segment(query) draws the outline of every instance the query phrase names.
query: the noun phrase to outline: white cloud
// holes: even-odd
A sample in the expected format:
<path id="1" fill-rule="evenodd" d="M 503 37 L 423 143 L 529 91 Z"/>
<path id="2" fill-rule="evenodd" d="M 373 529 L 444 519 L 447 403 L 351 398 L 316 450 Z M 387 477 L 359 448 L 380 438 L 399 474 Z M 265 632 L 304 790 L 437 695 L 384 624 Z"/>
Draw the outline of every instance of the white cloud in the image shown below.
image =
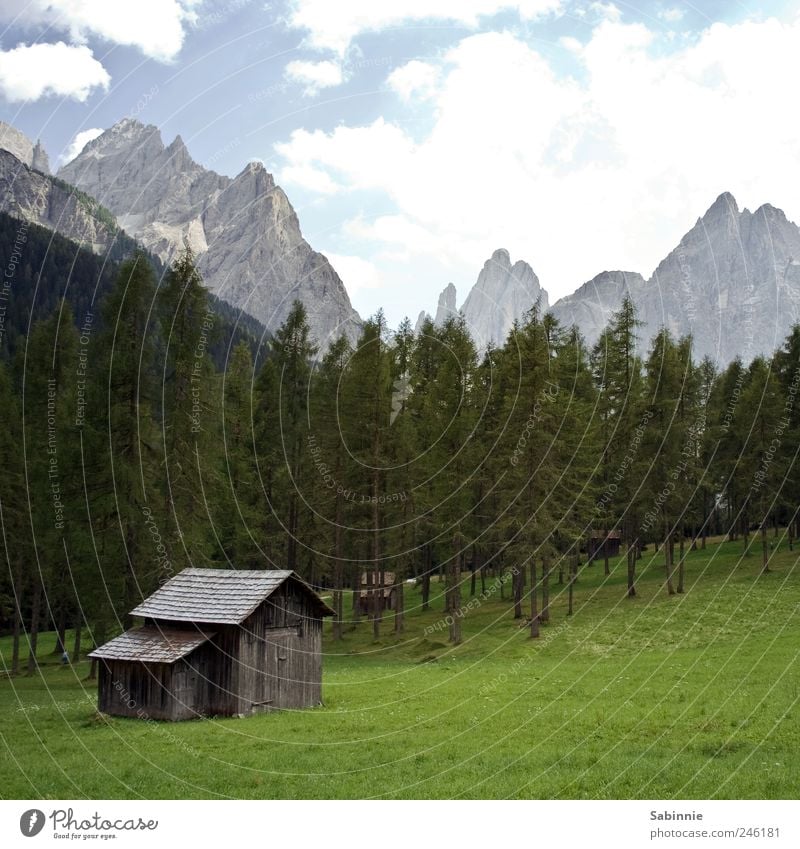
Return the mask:
<path id="1" fill-rule="evenodd" d="M 668 23 L 676 23 L 682 20 L 685 14 L 684 10 L 676 7 L 661 10 L 658 14 L 658 17 L 662 20 Z"/>
<path id="2" fill-rule="evenodd" d="M 450 0 L 394 0 L 390 2 L 377 2 L 373 0 L 341 0 L 334 2 L 327 0 L 294 0 L 289 22 L 294 27 L 308 32 L 308 46 L 319 49 L 332 50 L 342 57 L 354 38 L 363 33 L 376 31 L 410 22 L 425 20 L 439 20 L 450 21 L 471 27 L 476 27 L 481 19 L 504 10 L 516 10 L 523 19 L 531 20 L 559 10 L 562 4 L 561 0 L 461 0 L 457 4 Z"/>
<path id="3" fill-rule="evenodd" d="M 0 21 L 23 27 L 45 26 L 56 31 L 68 32 L 72 41 L 84 42 L 88 36 L 93 35 L 119 45 L 137 47 L 144 55 L 161 60 L 173 59 L 180 50 L 184 40 L 185 26 L 195 20 L 197 0 L 82 0 L 4 0 L 0 9 Z"/>
<path id="4" fill-rule="evenodd" d="M 413 99 L 421 100 L 428 99 L 435 93 L 440 76 L 440 68 L 430 63 L 417 60 L 413 60 L 394 70 L 387 79 L 387 85 L 399 95 L 401 99 L 407 102 Z"/>
<path id="5" fill-rule="evenodd" d="M 583 47 L 582 43 L 574 37 L 570 36 L 564 36 L 559 39 L 560 45 L 569 52 L 575 54 L 580 53 Z"/>
<path id="6" fill-rule="evenodd" d="M 322 89 L 339 85 L 343 79 L 341 64 L 331 61 L 303 61 L 297 60 L 289 63 L 286 68 L 286 75 L 288 79 L 303 84 L 305 96 L 314 96 Z"/>
<path id="7" fill-rule="evenodd" d="M 101 128 L 92 128 L 80 132 L 76 134 L 59 159 L 60 164 L 63 165 L 71 161 L 80 154 L 84 147 L 91 141 L 101 135 L 105 131 Z"/>
<path id="8" fill-rule="evenodd" d="M 330 135 L 320 131 L 294 130 L 288 143 L 276 144 L 276 150 L 286 162 L 286 166 L 279 171 L 279 180 L 286 183 L 295 182 L 314 191 L 321 173 L 330 174 L 330 170 L 338 172 L 346 179 L 346 184 L 351 188 L 384 188 L 388 175 L 385 171 L 386 164 L 394 159 L 399 163 L 405 163 L 414 146 L 401 129 L 379 118 L 370 126 L 352 128 L 344 126 L 337 127 Z M 332 177 L 328 186 L 341 188 L 343 182 Z M 303 176 L 311 176 L 311 182 L 305 182 Z"/>
<path id="9" fill-rule="evenodd" d="M 436 274 L 449 265 L 463 295 L 492 249 L 502 246 L 531 263 L 551 296 L 563 296 L 604 268 L 625 268 L 647 274 L 723 190 L 731 190 L 741 204 L 753 208 L 766 201 L 783 207 L 791 219 L 800 220 L 800 201 L 790 187 L 800 184 L 800 124 L 792 120 L 791 87 L 800 76 L 800 20 L 787 24 L 772 20 L 713 25 L 679 48 L 642 24 L 625 24 L 605 16 L 581 47 L 570 44 L 584 70 L 579 79 L 557 74 L 546 58 L 512 34 L 488 33 L 466 37 L 437 63 L 441 77 L 430 104 L 432 127 L 425 137 L 413 139 L 401 118 L 395 123 L 380 118 L 365 126 L 339 126 L 330 132 L 299 130 L 276 149 L 286 165 L 280 179 L 315 191 L 307 172 L 318 182 L 327 174 L 329 193 L 337 194 L 338 214 L 351 221 L 342 235 L 361 241 L 386 278 L 397 272 L 380 263 L 381 252 L 440 259 Z M 384 197 L 379 219 L 357 218 L 361 191 Z"/>
<path id="10" fill-rule="evenodd" d="M 351 297 L 355 294 L 365 289 L 379 289 L 382 284 L 380 272 L 373 263 L 360 257 L 329 253 L 325 254 L 332 266 L 338 273 Z"/>
<path id="11" fill-rule="evenodd" d="M 614 3 L 608 2 L 592 2 L 589 7 L 591 11 L 595 12 L 600 18 L 614 22 L 619 22 L 622 16 L 619 8 Z"/>
<path id="12" fill-rule="evenodd" d="M 110 81 L 109 75 L 86 46 L 71 46 L 58 41 L 54 44 L 41 43 L 29 45 L 21 44 L 9 51 L 0 51 L 0 93 L 10 102 L 33 100 L 49 95 L 68 97 L 84 102 L 92 90 L 97 88 L 106 89 Z"/>

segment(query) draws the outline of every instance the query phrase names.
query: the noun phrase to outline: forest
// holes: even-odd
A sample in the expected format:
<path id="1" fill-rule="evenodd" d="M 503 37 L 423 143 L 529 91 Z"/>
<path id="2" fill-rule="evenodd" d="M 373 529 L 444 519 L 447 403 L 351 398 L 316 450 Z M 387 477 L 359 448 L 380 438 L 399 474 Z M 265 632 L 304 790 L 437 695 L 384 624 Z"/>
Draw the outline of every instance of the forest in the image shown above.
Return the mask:
<path id="1" fill-rule="evenodd" d="M 420 589 L 422 610 L 432 603 L 431 577 L 441 577 L 449 642 L 460 643 L 462 620 L 489 577 L 508 587 L 508 603 L 534 639 L 550 618 L 550 596 L 556 583 L 573 597 L 591 533 L 618 533 L 627 556 L 627 596 L 636 596 L 637 562 L 647 546 L 661 551 L 667 595 L 684 593 L 684 558 L 713 534 L 726 534 L 769 571 L 773 536 L 779 526 L 794 540 L 798 503 L 797 456 L 800 449 L 800 326 L 771 357 L 732 363 L 720 372 L 709 359 L 694 361 L 691 338 L 674 339 L 664 328 L 645 350 L 632 302 L 625 300 L 593 348 L 536 306 L 511 331 L 503 346 L 478 352 L 462 318 L 414 329 L 408 319 L 392 332 L 380 312 L 364 322 L 355 344 L 342 337 L 323 349 L 312 343 L 303 305 L 296 301 L 274 338 L 243 331 L 205 287 L 188 248 L 165 270 L 141 251 L 104 267 L 99 309 L 65 294 L 96 280 L 71 254 L 48 276 L 12 262 L 20 223 L 4 218 L 3 360 L 1 364 L 0 511 L 6 567 L 0 579 L 0 633 L 13 637 L 9 673 L 34 672 L 38 634 L 53 629 L 74 660 L 101 642 L 128 625 L 128 610 L 185 566 L 291 569 L 333 597 L 335 640 L 365 617 L 374 637 L 405 630 L 403 585 L 412 578 Z M 396 609 L 383 612 L 379 597 L 386 573 L 396 576 Z M 351 591 L 368 593 L 368 611 L 347 604 Z M 32 648 L 25 667 L 19 648 L 26 638 Z"/>

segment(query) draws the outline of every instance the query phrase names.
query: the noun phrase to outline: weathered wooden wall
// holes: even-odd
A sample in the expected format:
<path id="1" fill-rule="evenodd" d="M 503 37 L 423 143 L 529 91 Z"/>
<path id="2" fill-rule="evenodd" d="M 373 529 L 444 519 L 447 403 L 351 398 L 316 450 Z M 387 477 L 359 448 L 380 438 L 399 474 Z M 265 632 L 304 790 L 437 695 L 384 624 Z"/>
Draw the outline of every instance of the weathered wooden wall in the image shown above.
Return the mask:
<path id="1" fill-rule="evenodd" d="M 321 703 L 322 650 L 322 622 L 314 610 L 310 599 L 294 582 L 288 581 L 267 599 L 242 625 L 238 677 L 240 700 L 240 713 L 268 710 L 312 707 Z"/>
<path id="2" fill-rule="evenodd" d="M 311 598 L 295 581 L 284 583 L 240 625 L 214 626 L 215 634 L 212 639 L 173 664 L 149 663 L 115 660 L 101 661 L 98 686 L 98 707 L 103 712 L 116 715 L 156 719 L 177 720 L 213 715 L 232 716 L 268 710 L 311 707 L 322 703 L 322 622 Z M 195 624 L 147 619 L 147 624 L 171 628 L 195 629 Z"/>

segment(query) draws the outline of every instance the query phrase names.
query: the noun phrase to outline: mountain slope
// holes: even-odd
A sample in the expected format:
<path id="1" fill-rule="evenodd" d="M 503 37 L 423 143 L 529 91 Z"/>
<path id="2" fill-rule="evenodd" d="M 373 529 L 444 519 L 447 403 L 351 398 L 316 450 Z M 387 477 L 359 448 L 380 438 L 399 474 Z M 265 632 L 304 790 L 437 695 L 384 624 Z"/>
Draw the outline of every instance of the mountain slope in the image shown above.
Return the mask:
<path id="1" fill-rule="evenodd" d="M 0 148 L 0 211 L 59 232 L 66 237 L 99 253 L 109 252 L 117 257 L 133 249 L 133 241 L 119 228 L 112 215 L 92 198 L 60 180 L 32 169 L 11 152 Z"/>
<path id="2" fill-rule="evenodd" d="M 543 311 L 548 308 L 548 296 L 531 267 L 525 261 L 518 261 L 512 265 L 508 251 L 499 248 L 484 265 L 475 283 L 461 308 L 468 327 L 479 349 L 485 349 L 489 344 L 502 345 L 515 320 L 521 319 L 538 301 Z"/>
<path id="3" fill-rule="evenodd" d="M 268 329 L 275 330 L 283 322 L 295 298 L 305 303 L 314 337 L 323 343 L 344 333 L 353 339 L 361 323 L 336 272 L 324 256 L 312 250 L 301 234 L 298 219 L 285 194 L 261 164 L 249 163 L 235 179 L 222 176 L 195 163 L 179 136 L 165 148 L 158 128 L 125 118 L 87 145 L 79 156 L 59 170 L 59 176 L 101 200 L 117 217 L 121 225 L 165 262 L 186 241 L 194 250 L 206 284 L 217 295 L 259 319 Z"/>
<path id="4" fill-rule="evenodd" d="M 589 343 L 593 344 L 613 311 L 618 309 L 626 291 L 631 295 L 643 324 L 638 333 L 644 350 L 660 327 L 665 326 L 676 336 L 692 333 L 696 359 L 708 356 L 721 365 L 740 355 L 745 361 L 778 347 L 793 324 L 800 321 L 800 229 L 780 210 L 766 203 L 754 212 L 739 209 L 733 196 L 724 192 L 684 236 L 678 245 L 658 266 L 648 282 L 632 272 L 605 272 L 584 285 L 572 295 L 558 301 L 550 311 L 564 324 L 576 323 Z"/>
<path id="5" fill-rule="evenodd" d="M 25 227 L 22 220 L 0 211 L 0 267 L 15 270 L 3 288 L 0 318 L 0 359 L 12 359 L 18 348 L 24 347 L 30 328 L 36 321 L 45 319 L 58 309 L 61 298 L 70 303 L 77 327 L 86 324 L 88 315 L 92 338 L 96 337 L 103 324 L 101 306 L 103 299 L 112 288 L 119 262 L 107 256 L 101 256 L 50 229 L 29 223 Z M 214 313 L 215 334 L 209 344 L 209 353 L 218 369 L 223 370 L 232 350 L 240 341 L 246 341 L 254 354 L 266 355 L 262 345 L 269 341 L 269 335 L 260 323 L 211 295 L 210 306 Z M 158 260 L 152 259 L 157 272 L 163 271 Z"/>
<path id="6" fill-rule="evenodd" d="M 628 294 L 637 305 L 641 302 L 641 295 L 645 282 L 644 278 L 636 272 L 619 271 L 604 271 L 583 285 L 571 295 L 557 301 L 550 311 L 565 328 L 576 324 L 589 344 L 594 344 L 611 319 L 613 312 L 619 309 L 624 296 Z"/>

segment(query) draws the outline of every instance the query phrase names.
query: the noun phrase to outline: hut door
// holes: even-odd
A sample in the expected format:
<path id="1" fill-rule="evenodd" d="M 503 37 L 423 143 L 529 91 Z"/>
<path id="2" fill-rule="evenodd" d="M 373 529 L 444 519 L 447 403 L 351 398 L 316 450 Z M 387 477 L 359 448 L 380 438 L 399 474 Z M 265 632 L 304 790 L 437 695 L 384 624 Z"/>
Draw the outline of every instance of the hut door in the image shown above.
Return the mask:
<path id="1" fill-rule="evenodd" d="M 292 658 L 293 646 L 296 640 L 296 634 L 284 632 L 280 633 L 271 633 L 268 639 L 270 645 L 269 652 L 271 654 L 272 684 L 270 696 L 270 706 L 276 708 L 294 707 L 293 698 L 293 691 L 296 684 L 293 680 L 295 676 L 293 668 Z"/>

